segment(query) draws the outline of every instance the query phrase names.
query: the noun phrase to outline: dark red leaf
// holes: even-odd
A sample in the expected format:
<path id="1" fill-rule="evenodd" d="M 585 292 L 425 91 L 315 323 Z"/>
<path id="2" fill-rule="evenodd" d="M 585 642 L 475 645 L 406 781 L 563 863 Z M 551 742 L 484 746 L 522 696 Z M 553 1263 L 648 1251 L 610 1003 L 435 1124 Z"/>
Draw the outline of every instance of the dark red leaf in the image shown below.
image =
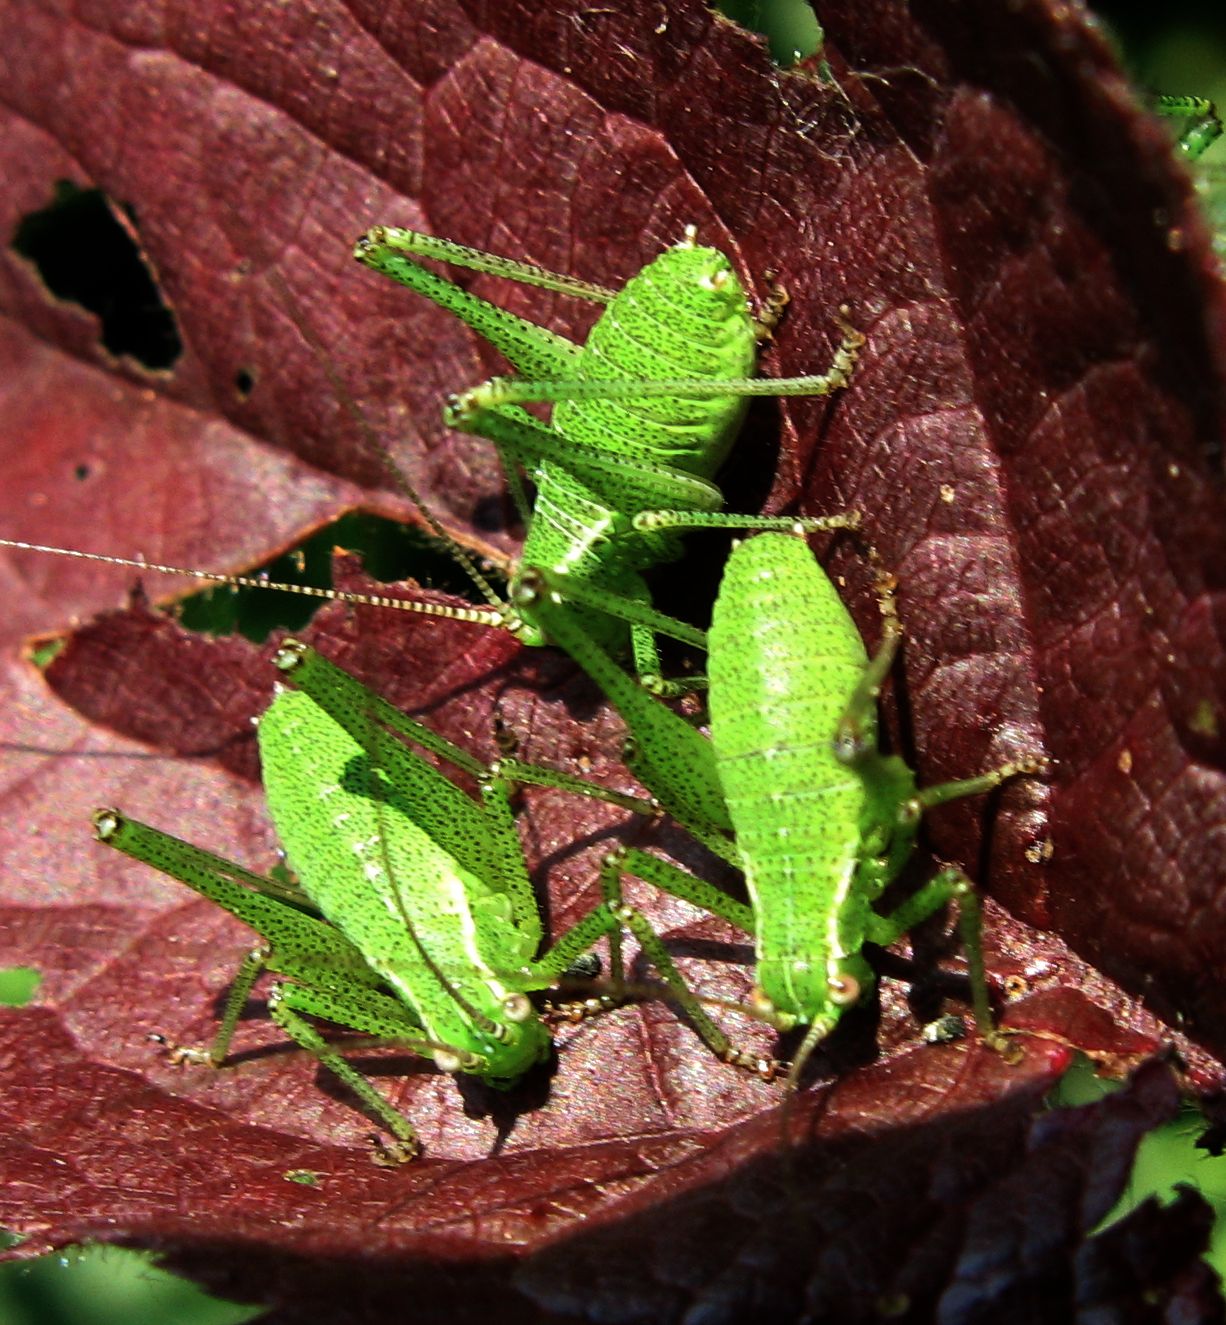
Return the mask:
<path id="1" fill-rule="evenodd" d="M 422 0 L 402 7 L 235 3 L 66 15 L 28 0 L 6 0 L 3 210 L 9 234 L 67 178 L 124 205 L 185 345 L 171 372 L 150 373 L 100 352 L 94 316 L 50 296 L 27 260 L 5 251 L 0 534 L 218 570 L 253 565 L 350 507 L 407 513 L 336 392 L 314 339 L 428 500 L 470 544 L 498 552 L 512 541 L 486 521 L 501 488 L 489 449 L 441 428 L 441 396 L 496 369 L 494 359 L 445 316 L 352 264 L 351 239 L 376 221 L 413 225 L 605 283 L 619 282 L 690 224 L 733 255 L 759 296 L 777 271 L 793 300 L 764 370 L 778 375 L 823 368 L 843 301 L 870 339 L 851 388 L 835 401 L 755 408 L 725 486 L 735 508 L 863 509 L 871 537 L 899 575 L 909 642 L 891 716 L 895 738 L 930 783 L 1038 750 L 1056 757 L 1055 776 L 942 812 L 931 837 L 1014 913 L 993 912 L 988 966 L 1017 995 L 1018 1066 L 971 1043 L 919 1047 L 915 1019 L 941 982 L 925 978 L 911 1009 L 887 980 L 880 1013 L 850 1017 L 787 1118 L 778 1091 L 713 1062 L 670 1008 L 653 1003 L 560 1032 L 558 1073 L 494 1099 L 406 1060 L 370 1057 L 380 1084 L 423 1130 L 426 1158 L 393 1174 L 369 1164 L 364 1116 L 257 1015 L 242 1024 L 239 1065 L 219 1074 L 172 1068 L 147 1035 L 202 1042 L 248 933 L 174 884 L 114 859 L 88 841 L 87 810 L 112 802 L 260 869 L 276 858 L 253 775 L 249 724 L 269 686 L 259 650 L 201 643 L 143 609 L 82 630 L 54 667 L 61 702 L 16 654 L 21 641 L 125 601 L 130 575 L 32 556 L 5 558 L 2 961 L 39 967 L 39 1006 L 2 1016 L 0 1222 L 28 1233 L 27 1252 L 88 1236 L 160 1246 L 218 1287 L 280 1306 L 279 1320 L 368 1319 L 429 1297 L 457 1319 L 739 1320 L 750 1309 L 853 1321 L 894 1305 L 904 1318 L 978 1319 L 969 1304 L 1054 1293 L 1059 1302 L 1208 1301 L 1194 1263 L 1192 1202 L 1084 1244 L 1124 1180 L 1137 1137 L 1171 1110 L 1170 1079 L 1153 1068 L 1125 1098 L 1050 1123 L 1038 1102 L 1079 1046 L 1119 1072 L 1172 1037 L 1107 977 L 1182 1026 L 1195 1085 L 1218 1086 L 1226 1031 L 1223 835 L 1220 453 L 1226 306 L 1186 181 L 1080 12 L 1040 0 L 999 7 L 949 0 L 818 5 L 830 71 L 779 72 L 754 41 L 693 2 L 599 6 Z M 529 756 L 618 780 L 619 725 L 565 662 L 476 629 L 331 608 L 312 629 L 319 646 L 485 759 L 497 710 Z M 543 792 L 525 797 L 526 851 L 548 889 L 554 931 L 591 904 L 597 858 L 630 829 L 621 816 Z M 703 988 L 740 999 L 750 983 L 744 939 L 646 891 L 640 898 L 682 953 L 702 957 Z M 473 283 L 563 332 L 588 321 L 564 299 Z M 874 621 L 862 565 L 842 546 L 833 551 L 866 631 Z M 1143 1265 L 1127 1248 L 1139 1229 L 1157 1250 Z M 283 281 L 311 328 L 305 337 L 278 290 Z"/>

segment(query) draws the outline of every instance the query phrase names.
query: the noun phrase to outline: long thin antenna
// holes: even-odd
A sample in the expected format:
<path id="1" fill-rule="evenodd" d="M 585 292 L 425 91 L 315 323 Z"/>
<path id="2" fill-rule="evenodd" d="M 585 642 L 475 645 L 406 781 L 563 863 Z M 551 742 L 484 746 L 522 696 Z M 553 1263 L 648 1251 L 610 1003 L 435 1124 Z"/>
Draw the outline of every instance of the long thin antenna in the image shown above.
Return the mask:
<path id="1" fill-rule="evenodd" d="M 4 538 L 0 538 L 0 546 L 172 575 L 178 575 L 232 587 L 276 591 L 331 601 L 398 610 L 497 627 L 506 627 L 505 615 L 495 608 L 461 607 L 445 604 L 435 604 L 383 595 L 365 594 L 330 588 L 275 581 L 264 577 L 215 572 L 148 561 L 142 558 L 126 558 Z"/>
<path id="2" fill-rule="evenodd" d="M 358 406 L 336 369 L 329 355 L 304 318 L 284 279 L 273 269 L 268 275 L 291 320 L 317 358 L 337 398 L 359 428 L 368 451 L 377 458 L 396 491 L 410 502 L 420 515 L 433 539 L 465 571 L 485 600 L 499 613 L 498 624 L 509 625 L 506 602 L 495 591 L 469 554 L 442 526 L 411 481 L 394 459 Z"/>

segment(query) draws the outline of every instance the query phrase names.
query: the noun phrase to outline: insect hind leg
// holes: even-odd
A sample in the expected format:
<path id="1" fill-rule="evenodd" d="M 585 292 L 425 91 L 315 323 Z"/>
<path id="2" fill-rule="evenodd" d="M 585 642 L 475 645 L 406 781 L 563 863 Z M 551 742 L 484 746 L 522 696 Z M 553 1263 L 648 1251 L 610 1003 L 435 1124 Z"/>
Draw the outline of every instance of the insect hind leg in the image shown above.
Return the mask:
<path id="1" fill-rule="evenodd" d="M 422 1028 L 406 1009 L 376 991 L 329 991 L 325 994 L 300 984 L 277 985 L 269 995 L 269 1014 L 294 1042 L 308 1051 L 346 1085 L 397 1140 L 392 1146 L 383 1146 L 378 1162 L 389 1165 L 408 1161 L 419 1153 L 420 1146 L 414 1126 L 377 1091 L 369 1080 L 347 1062 L 301 1014 L 320 1016 L 358 1031 L 376 1036 L 382 1041 L 403 1045 L 420 1054 L 428 1054 L 429 1047 L 422 1045 Z"/>

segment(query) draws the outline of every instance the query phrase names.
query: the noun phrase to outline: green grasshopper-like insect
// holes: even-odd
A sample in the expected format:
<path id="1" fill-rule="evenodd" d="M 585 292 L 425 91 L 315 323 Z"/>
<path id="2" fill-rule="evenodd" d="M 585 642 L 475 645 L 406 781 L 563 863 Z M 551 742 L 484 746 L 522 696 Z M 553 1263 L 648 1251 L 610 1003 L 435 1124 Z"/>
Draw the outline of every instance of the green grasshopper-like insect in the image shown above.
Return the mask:
<path id="1" fill-rule="evenodd" d="M 871 665 L 854 625 L 825 576 L 803 549 L 806 572 L 793 566 L 795 542 L 764 536 L 752 556 L 775 556 L 790 592 L 776 602 L 754 602 L 735 576 L 722 588 L 716 609 L 740 623 L 742 643 L 713 629 L 711 680 L 727 698 L 713 701 L 711 742 L 645 692 L 610 659 L 619 631 L 597 623 L 588 607 L 629 624 L 639 678 L 657 674 L 653 630 L 695 643 L 702 637 L 648 609 L 639 569 L 676 554 L 668 540 L 676 529 L 700 527 L 778 528 L 787 521 L 722 514 L 719 494 L 700 489 L 665 519 L 649 508 L 677 478 L 676 433 L 692 438 L 688 472 L 711 476 L 750 394 L 825 394 L 846 384 L 864 338 L 842 316 L 843 341 L 823 378 L 747 381 L 755 338 L 743 291 L 722 254 L 696 246 L 692 233 L 627 284 L 595 326 L 580 356 L 539 339 L 539 330 L 479 302 L 403 256 L 437 258 L 580 294 L 568 281 L 407 231 L 376 229 L 358 242 L 357 257 L 451 310 L 491 341 L 523 374 L 554 378 L 534 383 L 495 379 L 451 399 L 445 421 L 494 441 L 522 511 L 514 464 L 530 466 L 539 486 L 518 571 L 502 621 L 529 642 L 555 642 L 587 669 L 628 722 L 631 768 L 663 806 L 696 836 L 745 871 L 753 905 L 747 909 L 646 852 L 626 851 L 605 866 L 605 896 L 617 891 L 620 872 L 634 872 L 738 924 L 757 937 L 761 1015 L 781 1029 L 809 1025 L 800 1063 L 872 980 L 860 951 L 865 941 L 891 942 L 954 896 L 960 897 L 979 1024 L 991 1026 L 979 947 L 977 899 L 961 871 L 944 871 L 893 917 L 878 916 L 870 909 L 912 853 L 918 820 L 927 806 L 985 791 L 1039 765 L 1025 760 L 973 779 L 919 791 L 904 762 L 876 751 L 874 701 L 901 637 L 896 614 Z M 814 651 L 782 661 L 758 658 L 745 644 L 761 632 L 785 636 L 794 629 Z M 805 799 L 828 807 L 827 816 L 802 830 L 768 811 L 779 800 Z M 732 712 L 761 725 L 760 744 L 733 753 L 728 723 Z M 658 437 L 647 475 L 609 458 L 614 443 L 638 462 L 640 438 Z M 707 339 L 732 318 L 737 358 L 714 355 Z M 556 402 L 549 430 L 517 407 L 532 399 Z M 751 810 L 745 789 L 723 785 L 740 771 L 762 787 L 762 804 Z M 748 1067 L 762 1061 L 732 1049 L 721 1032 L 713 1048 Z M 759 819 L 788 840 L 772 849 L 754 833 Z M 766 678 L 759 693 L 728 678 L 740 669 Z M 607 558 L 595 571 L 584 559 L 593 537 Z M 805 790 L 775 780 L 781 766 L 793 767 Z M 667 318 L 691 298 L 703 316 Z M 715 391 L 724 395 L 722 412 L 697 410 Z M 672 986 L 691 1017 L 700 1010 L 692 995 Z M 533 361 L 520 346 L 524 336 L 548 358 Z M 639 354 L 637 343 L 663 347 L 659 358 Z M 794 742 L 813 747 L 806 761 L 791 755 Z M 803 980 L 782 971 L 802 967 L 811 973 Z M 837 527 L 837 517 L 809 527 Z"/>
<path id="2" fill-rule="evenodd" d="M 957 899 L 977 1024 L 987 1039 L 995 1040 L 982 958 L 979 897 L 962 869 L 946 867 L 887 915 L 874 909 L 912 854 L 922 814 L 934 806 L 991 790 L 1013 776 L 1042 772 L 1043 760 L 1020 759 L 973 777 L 921 789 L 900 757 L 881 753 L 876 738 L 876 702 L 902 638 L 890 577 L 877 573 L 884 634 L 872 659 L 836 590 L 800 537 L 766 532 L 739 544 L 729 557 L 716 602 L 708 641 L 710 739 L 632 679 L 579 629 L 565 606 L 566 588 L 551 571 L 524 572 L 519 589 L 554 640 L 585 669 L 623 716 L 629 730 L 625 761 L 661 805 L 710 848 L 743 871 L 751 903 L 747 907 L 653 854 L 622 848 L 605 862 L 606 875 L 632 874 L 711 911 L 755 937 L 758 988 L 753 1013 L 781 1031 L 808 1027 L 789 1078 L 795 1084 L 809 1055 L 871 986 L 875 975 L 861 952 L 865 943 L 889 945 L 948 902 Z M 686 527 L 699 522 L 687 514 L 640 515 L 644 527 Z M 720 1033 L 706 1042 L 721 1056 L 746 1066 L 754 1065 Z M 666 974 L 676 1000 L 692 1017 L 698 1003 L 689 989 Z M 855 525 L 854 516 L 805 522 L 809 528 Z M 613 979 L 621 976 L 621 949 L 613 938 Z"/>
<path id="3" fill-rule="evenodd" d="M 1188 160 L 1195 161 L 1223 134 L 1223 127 L 1214 103 L 1205 97 L 1175 95 L 1155 93 L 1150 96 L 1149 103 L 1153 110 L 1162 117 L 1178 121 L 1182 124 L 1176 142 L 1181 153 Z"/>
<path id="4" fill-rule="evenodd" d="M 538 488 L 529 531 L 530 555 L 568 573 L 583 630 L 617 647 L 626 639 L 625 602 L 632 603 L 631 637 L 639 671 L 658 673 L 653 630 L 683 628 L 649 609 L 639 570 L 675 553 L 674 535 L 635 531 L 632 515 L 665 502 L 702 510 L 722 505 L 721 494 L 706 478 L 723 458 L 750 394 L 825 394 L 845 384 L 863 337 L 844 322 L 844 339 L 828 375 L 784 381 L 751 381 L 757 337 L 765 327 L 750 316 L 743 288 L 724 255 L 687 239 L 655 260 L 617 296 L 405 232 L 375 231 L 359 245 L 365 260 L 386 259 L 402 278 L 482 331 L 523 372 L 553 382 L 488 382 L 449 407 L 449 419 L 495 441 L 526 512 L 517 466 L 529 466 Z M 437 895 L 447 870 L 435 860 L 424 871 L 424 882 L 367 884 L 343 875 L 336 885 L 359 918 L 347 923 L 322 872 L 333 859 L 325 841 L 317 845 L 278 808 L 291 799 L 307 801 L 334 778 L 308 761 L 310 742 L 281 772 L 266 773 L 273 815 L 307 891 L 355 953 L 342 964 L 379 973 L 383 942 L 399 962 L 406 944 L 418 951 L 423 972 L 455 943 L 455 929 L 438 934 L 405 912 L 398 939 L 369 916 L 386 910 L 400 887 Z M 116 844 L 132 844 L 261 929 L 272 948 L 269 961 L 287 980 L 272 1006 L 285 1031 L 325 1059 L 407 1145 L 404 1121 L 315 1034 L 299 1013 L 314 1010 L 375 1034 L 349 980 L 341 997 L 321 995 L 312 982 L 320 963 L 288 928 L 301 923 L 283 902 L 221 888 L 225 874 L 189 875 L 176 854 L 127 831 L 118 817 L 100 821 Z M 402 243 L 427 256 L 440 256 L 607 301 L 610 306 L 582 349 L 468 294 L 393 251 Z M 411 1012 L 383 1010 L 380 1031 L 426 1045 L 460 1045 L 481 1075 L 498 1080 L 518 1073 L 524 1061 L 472 1045 L 478 1016 L 498 1024 L 487 1003 L 464 991 L 485 967 L 472 956 L 440 993 L 453 1024 L 429 1022 L 412 997 L 413 980 L 394 991 Z M 622 903 L 616 880 L 605 879 L 606 904 L 583 931 L 584 942 L 606 932 L 617 946 L 623 924 L 634 930 L 657 968 L 681 982 L 654 933 Z M 512 963 L 517 993 L 549 983 L 576 947 L 570 936 L 531 969 Z M 260 966 L 242 971 L 211 1058 L 223 1058 L 244 996 Z M 446 613 L 510 625 L 531 642 L 541 641 L 529 613 Z M 521 888 L 516 891 L 517 928 L 529 953 L 540 937 Z M 552 428 L 545 428 L 515 403 L 541 395 L 557 401 Z M 373 845 L 401 819 L 384 808 L 386 828 L 363 838 Z M 276 731 L 287 699 L 265 719 L 263 731 Z M 697 1007 L 690 1014 L 712 1038 L 717 1032 Z M 418 849 L 427 852 L 441 840 L 427 829 Z M 263 582 L 225 575 L 208 577 L 231 583 Z M 277 767 L 272 749 L 265 750 L 266 771 Z M 399 605 L 396 600 L 359 597 L 358 601 Z"/>
<path id="5" fill-rule="evenodd" d="M 658 557 L 671 533 L 667 522 L 650 523 L 641 517 L 648 503 L 675 496 L 679 486 L 704 496 L 677 519 L 674 525 L 778 525 L 778 520 L 727 516 L 713 510 L 694 510 L 719 504 L 719 492 L 679 468 L 643 459 L 634 447 L 629 460 L 611 460 L 582 429 L 571 439 L 570 400 L 603 407 L 590 415 L 610 427 L 639 427 L 636 416 L 626 425 L 620 403 L 636 399 L 652 412 L 686 407 L 680 416 L 672 412 L 674 431 L 682 441 L 694 434 L 705 438 L 701 455 L 723 455 L 731 426 L 748 394 L 821 394 L 845 383 L 862 338 L 847 326 L 834 368 L 823 378 L 790 379 L 784 382 L 719 377 L 697 380 L 698 367 L 686 364 L 690 377 L 664 380 L 627 376 L 615 380 L 599 353 L 586 377 L 575 371 L 576 348 L 560 349 L 556 337 L 464 293 L 418 265 L 406 261 L 398 277 L 482 329 L 511 360 L 528 372 L 569 371 L 564 380 L 528 385 L 495 381 L 475 390 L 449 408 L 449 418 L 493 439 L 503 452 L 512 481 L 518 459 L 534 464 L 541 455 L 569 481 L 575 474 L 613 489 L 629 473 L 632 486 L 617 488 L 615 500 L 595 525 L 586 524 L 574 511 L 590 512 L 587 496 L 573 508 L 569 523 L 582 534 L 561 556 L 545 557 L 545 565 L 528 571 L 512 594 L 514 614 L 531 638 L 553 638 L 595 675 L 596 659 L 603 658 L 619 681 L 597 678 L 628 721 L 636 753 L 633 766 L 650 790 L 697 836 L 737 863 L 746 864 L 745 854 L 730 843 L 734 823 L 715 768 L 711 745 L 679 717 L 653 700 L 644 708 L 621 692 L 621 680 L 645 699 L 640 687 L 611 662 L 598 640 L 613 639 L 626 628 L 596 628 L 592 622 L 603 612 L 613 622 L 629 621 L 632 632 L 647 632 L 646 643 L 635 634 L 635 659 L 641 674 L 656 666 L 651 631 L 658 628 L 702 644 L 701 632 L 682 633 L 646 606 L 638 569 Z M 689 272 L 689 284 L 683 279 L 673 282 L 682 305 L 694 290 L 718 296 L 723 318 L 739 326 L 737 339 L 743 356 L 755 339 L 743 292 L 726 260 L 714 250 L 701 249 L 689 235 L 682 244 L 667 252 L 622 291 L 599 324 L 612 336 L 620 335 L 639 302 L 658 300 L 662 273 L 673 272 L 674 265 Z M 375 231 L 358 246 L 365 260 L 373 262 L 377 256 L 390 267 L 396 244 L 402 244 L 418 256 L 446 257 L 473 267 L 509 274 L 508 265 L 525 279 L 554 288 L 573 288 L 569 281 L 406 232 Z M 669 874 L 670 883 L 753 932 L 766 927 L 772 914 L 799 914 L 798 908 L 824 919 L 845 900 L 823 894 L 795 902 L 764 894 L 757 904 L 758 920 L 749 912 L 690 878 L 683 884 Z M 537 398 L 558 399 L 553 429 L 546 429 L 517 407 L 516 401 Z M 810 1024 L 816 1033 L 828 1019 L 807 999 L 788 1009 L 785 999 L 776 1021 L 781 1025 L 787 1017 Z M 858 898 L 866 909 L 872 834 L 856 845 Z M 548 475 L 543 464 L 533 468 L 538 481 L 538 499 L 529 534 L 529 547 L 538 529 L 547 530 L 551 522 L 542 517 L 542 497 Z M 584 556 L 593 547 L 617 552 L 617 557 L 595 576 Z M 880 872 L 887 883 L 910 850 L 915 830 Z M 863 801 L 873 803 L 884 793 L 866 771 L 861 777 Z M 633 856 L 636 871 L 650 870 L 653 881 L 660 881 L 655 857 Z M 606 896 L 612 903 L 618 892 L 617 871 L 610 866 L 604 880 Z M 550 591 L 548 604 L 531 588 L 534 572 L 546 578 Z M 834 781 L 829 766 L 812 771 L 812 786 L 820 788 Z M 783 612 L 795 612 L 800 625 L 812 607 L 803 597 Z M 649 345 L 666 336 L 651 323 L 638 333 Z M 870 933 L 864 927 L 850 946 L 855 954 Z M 726 396 L 720 412 L 700 408 L 722 395 Z M 701 1012 L 691 994 L 685 1006 L 697 1021 Z M 759 1061 L 729 1050 L 729 1056 L 750 1066 Z M 475 611 L 457 614 L 485 622 L 491 614 Z M 881 783 L 883 768 L 894 769 L 887 763 L 873 767 L 873 776 Z M 863 666 L 863 648 L 852 626 L 851 632 Z M 584 615 L 574 609 L 575 602 L 598 611 Z M 512 616 L 500 609 L 497 620 L 506 625 Z M 977 782 L 958 795 L 984 788 Z M 532 568 L 531 553 L 525 553 L 523 565 Z M 852 975 L 841 976 L 850 992 Z M 620 413 L 602 412 L 606 404 Z M 901 804 L 906 799 L 900 791 L 895 799 Z M 602 291 L 590 297 L 613 297 Z M 589 345 L 601 343 L 594 333 Z M 894 834 L 901 844 L 906 834 Z M 872 934 L 885 932 L 878 924 Z M 790 927 L 799 936 L 801 926 Z"/>
<path id="6" fill-rule="evenodd" d="M 366 265 L 402 283 L 459 317 L 498 350 L 522 377 L 496 378 L 451 397 L 443 413 L 448 425 L 492 441 L 528 532 L 519 563 L 563 574 L 576 619 L 600 646 L 621 651 L 628 628 L 637 673 L 660 684 L 656 632 L 695 643 L 701 634 L 651 608 L 642 570 L 680 555 L 674 532 L 635 527 L 634 516 L 657 508 L 717 512 L 724 498 L 711 480 L 727 454 L 751 396 L 821 396 L 846 386 L 864 338 L 840 311 L 841 342 L 825 374 L 785 379 L 753 379 L 758 343 L 769 336 L 785 301 L 780 291 L 756 320 L 734 268 L 721 251 L 697 244 L 692 226 L 682 241 L 653 260 L 617 292 L 416 232 L 378 226 L 359 240 L 354 253 Z M 420 265 L 420 258 L 431 258 L 603 303 L 605 308 L 582 347 L 473 295 Z M 491 606 L 466 612 L 426 606 L 425 611 L 503 626 L 529 645 L 547 642 L 529 597 L 518 597 L 513 573 L 509 603 L 500 600 L 463 554 L 457 551 Z M 520 407 L 530 401 L 553 402 L 552 420 L 547 426 Z M 530 507 L 519 475 L 522 467 L 531 475 L 537 492 Z M 437 534 L 443 533 L 414 491 L 409 493 Z"/>
<path id="7" fill-rule="evenodd" d="M 301 887 L 300 893 L 108 809 L 95 813 L 96 834 L 102 841 L 184 882 L 255 929 L 264 942 L 246 957 L 232 985 L 213 1047 L 180 1055 L 221 1065 L 254 982 L 266 968 L 283 977 L 269 996 L 270 1015 L 288 1036 L 336 1074 L 396 1138 L 376 1156 L 386 1164 L 410 1159 L 418 1150 L 414 1127 L 303 1018 L 305 1014 L 428 1056 L 445 1072 L 474 1074 L 494 1087 L 508 1087 L 549 1052 L 551 1034 L 526 994 L 554 985 L 599 938 L 629 923 L 656 950 L 648 925 L 626 908 L 597 907 L 536 958 L 544 934 L 509 802 L 514 784 L 544 780 L 643 813 L 655 813 L 652 804 L 510 759 L 487 771 L 476 759 L 380 699 L 349 675 L 296 641 L 286 641 L 274 658 L 284 680 L 297 689 L 281 691 L 259 722 L 259 742 L 269 811 Z M 479 804 L 402 742 L 420 745 L 477 779 L 482 793 Z"/>

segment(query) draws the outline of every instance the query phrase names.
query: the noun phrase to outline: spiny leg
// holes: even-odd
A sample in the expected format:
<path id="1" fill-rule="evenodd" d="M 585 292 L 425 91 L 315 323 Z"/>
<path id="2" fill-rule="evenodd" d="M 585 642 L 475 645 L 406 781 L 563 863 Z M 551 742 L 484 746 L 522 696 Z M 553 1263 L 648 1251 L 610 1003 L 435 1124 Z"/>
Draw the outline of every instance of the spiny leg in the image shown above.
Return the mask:
<path id="1" fill-rule="evenodd" d="M 995 1049 L 1000 1047 L 1003 1039 L 995 1027 L 988 990 L 982 940 L 982 908 L 979 896 L 971 880 L 959 867 L 947 867 L 926 883 L 886 917 L 870 911 L 866 934 L 868 940 L 886 948 L 952 900 L 957 902 L 960 939 L 966 954 L 973 1014 L 982 1038 Z"/>
<path id="2" fill-rule="evenodd" d="M 521 580 L 519 596 L 531 596 L 534 609 L 549 636 L 584 668 L 618 710 L 630 732 L 622 758 L 641 783 L 650 788 L 654 797 L 694 836 L 722 858 L 736 864 L 737 856 L 730 840 L 731 827 L 709 740 L 686 720 L 653 697 L 588 636 L 562 606 L 552 585 L 556 577 L 530 567 Z"/>
<path id="3" fill-rule="evenodd" d="M 362 712 L 367 719 L 402 736 L 405 740 L 429 750 L 486 785 L 497 779 L 513 784 L 530 784 L 569 790 L 590 798 L 600 799 L 636 813 L 653 816 L 660 812 L 654 803 L 554 769 L 508 757 L 487 766 L 471 754 L 404 713 L 317 652 L 295 640 L 285 640 L 274 660 L 277 667 L 301 690 L 344 725 L 349 712 Z"/>
<path id="4" fill-rule="evenodd" d="M 297 1012 L 320 1016 L 342 1026 L 428 1055 L 437 1047 L 424 1042 L 421 1025 L 409 1007 L 379 991 L 380 980 L 357 949 L 340 932 L 321 919 L 282 900 L 279 891 L 266 892 L 261 876 L 110 809 L 95 812 L 96 834 L 101 841 L 177 879 L 256 929 L 266 943 L 248 954 L 233 981 L 214 1044 L 207 1054 L 195 1049 L 173 1051 L 179 1062 L 207 1062 L 219 1067 L 228 1053 L 235 1028 L 257 976 L 267 968 L 293 980 L 276 986 L 269 999 L 270 1014 L 293 1040 L 336 1073 L 388 1127 L 400 1144 L 389 1152 L 399 1162 L 417 1151 L 414 1130 Z"/>
<path id="5" fill-rule="evenodd" d="M 345 1084 L 397 1140 L 395 1145 L 381 1145 L 377 1162 L 391 1165 L 404 1162 L 419 1154 L 420 1145 L 413 1125 L 378 1092 L 368 1079 L 349 1064 L 301 1014 L 320 1017 L 388 1044 L 405 1048 L 427 1057 L 437 1047 L 423 1042 L 422 1029 L 406 1007 L 374 990 L 321 991 L 295 984 L 275 985 L 269 996 L 269 1015 L 297 1045 L 307 1050 Z"/>
<path id="6" fill-rule="evenodd" d="M 780 1068 L 775 1059 L 734 1047 L 726 1033 L 711 1020 L 652 925 L 636 908 L 624 902 L 621 879 L 629 874 L 724 919 L 751 935 L 754 931 L 752 908 L 731 898 L 703 880 L 643 850 L 623 847 L 610 854 L 601 865 L 601 884 L 607 910 L 616 919 L 617 929 L 609 931 L 611 976 L 615 986 L 625 980 L 621 940 L 622 928 L 634 934 L 647 958 L 663 978 L 671 997 L 688 1017 L 701 1038 L 719 1059 L 772 1081 Z"/>
<path id="7" fill-rule="evenodd" d="M 1050 769 L 1050 761 L 1045 757 L 1034 757 L 1010 761 L 973 777 L 948 781 L 917 790 L 913 798 L 920 814 L 935 806 L 961 798 L 990 792 L 1012 778 L 1020 776 L 1040 776 Z"/>
<path id="8" fill-rule="evenodd" d="M 248 952 L 232 980 L 221 1019 L 211 1047 L 207 1050 L 176 1045 L 169 1049 L 169 1056 L 174 1063 L 208 1064 L 215 1068 L 220 1067 L 228 1056 L 234 1033 L 255 982 L 268 966 L 269 950 L 268 945 L 261 945 Z"/>
<path id="9" fill-rule="evenodd" d="M 642 462 L 629 455 L 613 455 L 565 437 L 523 410 L 500 403 L 495 387 L 506 379 L 495 379 L 450 398 L 444 409 L 444 422 L 450 427 L 487 439 L 530 470 L 541 462 L 552 462 L 576 475 L 629 517 L 639 510 L 661 505 L 673 505 L 701 510 L 719 508 L 724 497 L 715 485 L 682 469 Z"/>
<path id="10" fill-rule="evenodd" d="M 496 275 L 514 282 L 551 290 L 606 305 L 614 298 L 616 292 L 578 278 L 500 255 L 493 254 L 428 234 L 394 227 L 376 226 L 355 243 L 355 256 L 365 264 L 420 292 L 416 272 L 425 270 L 415 263 L 406 263 L 397 256 L 402 253 L 444 262 L 471 270 Z M 414 269 L 407 280 L 402 273 L 401 263 Z M 536 331 L 541 329 L 535 324 L 527 323 L 526 328 Z M 457 293 L 463 294 L 459 287 L 451 286 Z"/>
<path id="11" fill-rule="evenodd" d="M 831 394 L 848 384 L 866 336 L 849 322 L 849 310 L 844 305 L 839 311 L 840 343 L 825 373 L 783 378 L 731 378 L 716 380 L 689 377 L 665 380 L 568 380 L 530 381 L 517 378 L 493 378 L 456 398 L 461 409 L 496 409 L 535 401 L 556 402 L 563 400 L 627 400 L 673 397 L 688 399 L 706 399 L 722 397 L 811 397 Z"/>
<path id="12" fill-rule="evenodd" d="M 572 582 L 566 575 L 539 566 L 523 571 L 516 598 L 534 611 L 543 592 L 553 595 L 556 605 L 568 600 L 705 651 L 707 643 L 705 632 L 655 610 L 648 605 L 589 582 Z M 633 526 L 641 531 L 708 528 L 771 530 L 806 533 L 859 529 L 860 513 L 856 511 L 820 517 L 785 517 L 743 516 L 711 511 L 647 511 L 635 516 Z M 670 685 L 656 676 L 644 675 L 639 679 L 654 693 L 669 693 Z M 701 679 L 692 677 L 681 683 L 681 689 L 697 688 Z"/>

